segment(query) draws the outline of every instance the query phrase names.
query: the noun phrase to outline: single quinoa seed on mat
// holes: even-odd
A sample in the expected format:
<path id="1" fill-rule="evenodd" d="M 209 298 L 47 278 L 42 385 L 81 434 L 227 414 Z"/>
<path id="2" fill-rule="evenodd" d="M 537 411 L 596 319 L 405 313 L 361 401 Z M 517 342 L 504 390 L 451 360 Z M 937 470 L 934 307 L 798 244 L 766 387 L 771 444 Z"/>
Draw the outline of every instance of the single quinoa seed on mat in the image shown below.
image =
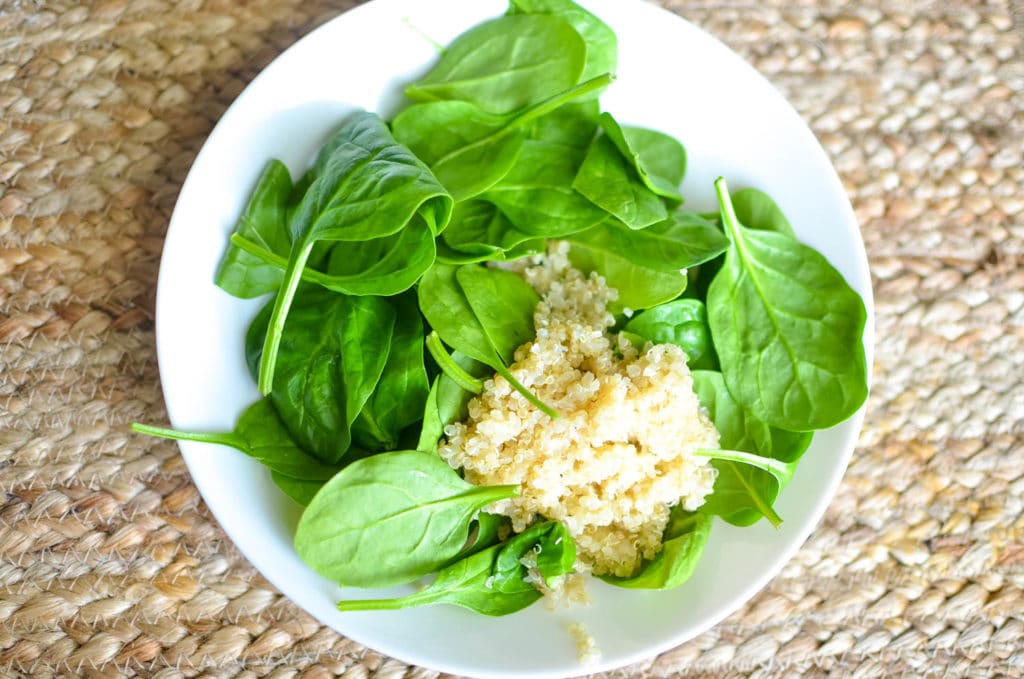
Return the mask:
<path id="1" fill-rule="evenodd" d="M 438 451 L 451 466 L 464 469 L 466 481 L 481 485 L 522 484 L 521 496 L 495 503 L 489 510 L 509 516 L 517 533 L 541 517 L 562 522 L 577 542 L 579 570 L 629 577 L 645 558 L 652 558 L 659 550 L 670 507 L 680 502 L 688 510 L 697 509 L 712 490 L 715 472 L 706 458 L 694 456 L 695 449 L 719 447 L 719 435 L 698 403 L 684 352 L 674 345 L 648 345 L 642 352 L 608 333 L 615 322 L 606 305 L 618 295 L 598 274 L 586 276 L 569 265 L 566 243 L 558 243 L 545 255 L 516 268 L 542 297 L 535 312 L 536 339 L 518 348 L 510 372 L 562 416 L 553 420 L 537 410 L 499 375 L 486 382 L 484 392 L 470 402 L 467 421 L 448 426 Z"/>

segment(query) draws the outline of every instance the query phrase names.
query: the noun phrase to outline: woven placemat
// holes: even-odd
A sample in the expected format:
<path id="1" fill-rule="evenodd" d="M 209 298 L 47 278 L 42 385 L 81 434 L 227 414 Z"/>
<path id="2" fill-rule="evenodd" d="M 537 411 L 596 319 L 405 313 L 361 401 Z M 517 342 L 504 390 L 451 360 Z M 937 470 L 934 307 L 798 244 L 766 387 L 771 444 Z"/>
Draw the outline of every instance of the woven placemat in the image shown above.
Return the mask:
<path id="1" fill-rule="evenodd" d="M 435 673 L 382 657 L 322 627 L 275 591 L 228 542 L 204 506 L 174 445 L 127 434 L 131 420 L 164 421 L 153 334 L 154 292 L 163 234 L 186 171 L 215 122 L 242 88 L 287 45 L 356 2 L 103 0 L 95 2 L 5 0 L 0 5 L 0 667 L 3 676 L 175 677 L 433 677 Z M 874 389 L 866 425 L 850 469 L 821 527 L 769 587 L 728 620 L 679 648 L 613 676 L 724 675 L 1023 675 L 1024 662 L 1024 245 L 1024 4 L 1007 0 L 820 2 L 812 0 L 671 0 L 667 6 L 726 41 L 773 81 L 809 121 L 839 169 L 860 220 L 872 265 L 878 315 Z"/>

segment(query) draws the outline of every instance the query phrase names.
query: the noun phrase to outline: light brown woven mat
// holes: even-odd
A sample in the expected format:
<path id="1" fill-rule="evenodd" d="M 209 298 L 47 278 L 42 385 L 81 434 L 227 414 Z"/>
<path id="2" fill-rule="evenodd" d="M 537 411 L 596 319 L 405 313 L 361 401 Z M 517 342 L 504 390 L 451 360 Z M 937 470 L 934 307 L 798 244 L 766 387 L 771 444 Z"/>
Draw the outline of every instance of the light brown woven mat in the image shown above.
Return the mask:
<path id="1" fill-rule="evenodd" d="M 90 3 L 8 0 L 0 2 L 0 668 L 4 676 L 293 677 L 435 676 L 366 650 L 315 623 L 272 589 L 224 538 L 191 483 L 175 446 L 128 435 L 127 422 L 165 420 L 156 367 L 152 315 L 159 253 L 176 194 L 199 147 L 224 109 L 254 75 L 291 42 L 354 2 L 108 0 Z M 616 676 L 780 674 L 1011 676 L 1024 675 L 1024 289 L 1024 5 L 1007 0 L 824 2 L 809 0 L 671 0 L 669 7 L 725 40 L 771 79 L 811 123 L 840 171 L 860 219 L 873 270 L 878 313 L 874 392 L 860 447 L 823 524 L 777 579 L 747 606 L 708 633 Z"/>

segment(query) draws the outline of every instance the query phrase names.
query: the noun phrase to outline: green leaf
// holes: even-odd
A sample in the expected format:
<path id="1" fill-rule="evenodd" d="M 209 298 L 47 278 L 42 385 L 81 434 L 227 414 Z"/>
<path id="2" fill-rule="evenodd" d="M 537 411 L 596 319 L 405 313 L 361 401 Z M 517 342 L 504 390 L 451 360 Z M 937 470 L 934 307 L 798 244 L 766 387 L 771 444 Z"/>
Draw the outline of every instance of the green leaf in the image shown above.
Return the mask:
<path id="1" fill-rule="evenodd" d="M 274 385 L 270 397 L 292 435 L 302 447 L 330 464 L 339 462 L 351 443 L 351 425 L 373 393 L 385 370 L 396 322 L 396 310 L 385 298 L 344 296 L 313 287 L 306 287 L 296 296 L 282 336 Z M 275 304 L 271 301 L 254 319 L 246 337 L 247 357 L 251 370 L 258 370 L 262 342 Z"/>
<path id="2" fill-rule="evenodd" d="M 272 471 L 271 476 L 273 482 L 280 490 L 297 503 L 304 507 L 308 505 L 316 494 L 324 485 L 325 481 L 311 481 L 298 479 Z"/>
<path id="3" fill-rule="evenodd" d="M 782 211 L 772 198 L 760 190 L 752 188 L 747 188 L 732 193 L 732 202 L 735 214 L 740 223 L 752 229 L 772 231 L 795 238 L 795 232 Z"/>
<path id="4" fill-rule="evenodd" d="M 639 266 L 657 271 L 675 273 L 701 264 L 725 252 L 729 246 L 728 240 L 715 226 L 694 213 L 683 211 L 673 211 L 664 221 L 636 231 L 610 220 L 589 229 L 567 236 L 568 241 L 586 246 L 591 249 L 609 253 L 626 259 Z"/>
<path id="5" fill-rule="evenodd" d="M 281 419 L 268 399 L 261 399 L 249 407 L 241 414 L 232 433 L 206 433 L 186 432 L 135 423 L 131 429 L 138 433 L 175 440 L 210 443 L 229 446 L 251 457 L 274 472 L 301 480 L 321 482 L 331 478 L 338 470 L 337 466 L 325 464 L 300 448 L 290 436 Z"/>
<path id="6" fill-rule="evenodd" d="M 531 235 L 547 238 L 557 238 L 593 227 L 608 218 L 607 213 L 573 189 L 572 184 L 586 151 L 547 140 L 529 139 L 524 142 L 518 161 L 502 180 L 483 195 L 503 212 L 516 229 Z"/>
<path id="7" fill-rule="evenodd" d="M 467 200 L 484 192 L 504 177 L 515 163 L 532 122 L 557 109 L 565 103 L 593 91 L 611 81 L 610 76 L 604 75 L 567 89 L 524 110 L 505 115 L 489 113 L 466 101 L 437 101 L 415 105 L 404 110 L 391 123 L 393 133 L 399 142 L 405 144 L 432 169 L 435 175 L 456 201 Z"/>
<path id="8" fill-rule="evenodd" d="M 597 17 L 570 0 L 511 0 L 508 14 L 550 14 L 559 16 L 568 21 L 584 40 L 586 45 L 586 61 L 581 78 L 586 79 L 605 73 L 615 73 L 617 66 L 617 38 L 615 32 L 606 24 Z"/>
<path id="9" fill-rule="evenodd" d="M 686 275 L 679 272 L 664 272 L 640 266 L 617 254 L 603 250 L 594 249 L 579 243 L 572 243 L 569 252 L 569 258 L 574 267 L 588 273 L 594 271 L 603 276 L 609 286 L 619 291 L 618 301 L 609 304 L 610 311 L 619 312 L 626 308 L 637 310 L 653 307 L 676 298 L 685 290 L 687 283 Z"/>
<path id="10" fill-rule="evenodd" d="M 443 372 L 435 380 L 425 405 L 423 421 L 417 450 L 436 452 L 439 441 L 444 434 L 444 428 L 449 424 L 465 420 L 468 415 L 468 404 L 475 392 L 463 386 Z M 491 369 L 485 364 L 474 360 L 456 351 L 448 357 L 452 361 L 463 371 L 478 381 L 491 375 Z"/>
<path id="11" fill-rule="evenodd" d="M 717 362 L 715 357 L 708 327 L 707 314 L 704 304 L 697 299 L 678 299 L 651 308 L 632 318 L 625 326 L 625 330 L 655 344 L 673 344 L 683 349 L 688 359 L 688 366 L 693 370 L 714 369 Z"/>
<path id="12" fill-rule="evenodd" d="M 295 547 L 300 557 L 318 573 L 343 585 L 365 587 L 385 587 L 412 581 L 440 568 L 461 550 L 467 539 L 470 523 L 479 510 L 493 502 L 517 495 L 519 486 L 475 486 L 466 482 L 440 458 L 433 454 L 415 451 L 402 451 L 377 454 L 352 463 L 331 479 L 316 495 L 303 514 L 296 530 Z"/>
<path id="13" fill-rule="evenodd" d="M 828 428 L 848 418 L 862 405 L 867 395 L 867 372 L 863 341 L 866 313 L 862 299 L 820 253 L 780 233 L 749 229 L 740 224 L 734 212 L 723 180 L 716 181 L 723 222 L 733 245 L 727 254 L 724 265 L 712 282 L 707 296 L 710 327 L 727 386 L 735 399 L 759 418 L 781 428 L 798 431 Z"/>
<path id="14" fill-rule="evenodd" d="M 687 160 L 685 149 L 681 143 L 673 137 L 657 131 L 639 127 L 621 126 L 608 112 L 601 115 L 601 125 L 605 133 L 636 171 L 643 182 L 650 190 L 672 202 L 681 203 L 683 199 L 679 192 L 679 187 L 685 174 Z"/>
<path id="15" fill-rule="evenodd" d="M 687 512 L 677 505 L 670 512 L 670 522 L 663 535 L 662 550 L 652 559 L 643 563 L 638 573 L 628 578 L 609 576 L 602 576 L 603 580 L 617 586 L 632 589 L 670 589 L 680 586 L 691 577 L 698 564 L 707 542 L 712 522 L 711 517 L 701 512 Z"/>
<path id="16" fill-rule="evenodd" d="M 373 450 L 388 450 L 397 448 L 401 431 L 421 419 L 429 390 L 429 383 L 424 362 L 424 332 L 422 320 L 414 297 L 409 294 L 391 299 L 397 313 L 386 362 L 379 381 L 352 425 L 353 440 L 360 446 Z"/>
<path id="17" fill-rule="evenodd" d="M 545 240 L 516 230 L 505 216 L 492 203 L 481 200 L 470 200 L 456 204 L 451 221 L 441 237 L 447 246 L 461 254 L 465 253 L 467 261 L 461 263 L 490 260 L 503 261 L 521 256 L 543 252 Z"/>
<path id="18" fill-rule="evenodd" d="M 502 114 L 528 107 L 578 83 L 583 72 L 587 49 L 583 39 L 568 22 L 556 16 L 542 15 L 504 16 L 481 23 L 458 36 L 442 55 L 437 65 L 420 81 L 406 88 L 406 95 L 415 101 L 454 100 L 468 101 L 489 112 Z"/>
<path id="19" fill-rule="evenodd" d="M 419 218 L 437 235 L 450 218 L 452 200 L 425 165 L 408 150 L 394 140 L 383 121 L 374 114 L 360 112 L 349 117 L 326 146 L 330 151 L 322 150 L 317 162 L 318 173 L 293 214 L 289 225 L 293 242 L 286 271 L 268 325 L 258 378 L 261 393 L 268 394 L 273 384 L 279 347 L 286 319 L 300 281 L 302 271 L 316 244 L 325 241 L 365 241 L 396 234 Z"/>
<path id="20" fill-rule="evenodd" d="M 440 603 L 457 605 L 482 614 L 496 616 L 509 614 L 525 608 L 541 598 L 541 593 L 529 580 L 530 571 L 523 563 L 524 557 L 531 553 L 535 555 L 539 575 L 549 581 L 558 576 L 570 572 L 575 558 L 575 545 L 565 528 L 549 522 L 535 526 L 506 542 L 475 553 L 441 569 L 435 581 L 428 587 L 418 592 L 394 599 L 350 600 L 339 602 L 338 607 L 341 611 L 369 610 L 392 610 Z"/>
<path id="21" fill-rule="evenodd" d="M 593 203 L 618 219 L 631 229 L 641 229 L 666 219 L 668 215 L 667 209 L 661 198 L 644 184 L 636 170 L 619 151 L 607 135 L 601 135 L 593 141 L 571 186 Z"/>
<path id="22" fill-rule="evenodd" d="M 267 164 L 239 221 L 235 235 L 245 239 L 264 251 L 279 256 L 286 256 L 291 247 L 291 238 L 287 226 L 287 216 L 291 207 L 292 185 L 290 174 L 284 164 L 277 160 L 271 160 Z M 282 269 L 270 264 L 233 244 L 229 244 L 216 273 L 215 283 L 230 294 L 243 298 L 254 298 L 273 291 L 279 287 L 282 279 Z"/>

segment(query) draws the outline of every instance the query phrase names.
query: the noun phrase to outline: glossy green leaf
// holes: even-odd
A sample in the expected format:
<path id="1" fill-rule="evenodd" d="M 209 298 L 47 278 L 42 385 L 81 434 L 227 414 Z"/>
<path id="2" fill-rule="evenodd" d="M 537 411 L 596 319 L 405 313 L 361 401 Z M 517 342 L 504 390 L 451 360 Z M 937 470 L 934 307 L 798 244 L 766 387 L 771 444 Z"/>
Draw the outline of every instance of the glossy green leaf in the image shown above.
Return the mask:
<path id="1" fill-rule="evenodd" d="M 687 356 L 688 367 L 692 370 L 713 370 L 717 364 L 708 326 L 706 307 L 697 299 L 677 299 L 651 308 L 635 316 L 626 323 L 624 330 L 655 344 L 673 344 L 683 349 Z"/>
<path id="2" fill-rule="evenodd" d="M 850 417 L 863 403 L 867 395 L 867 372 L 863 341 L 866 314 L 863 300 L 820 253 L 778 232 L 748 229 L 738 222 L 722 179 L 716 182 L 724 225 L 733 245 L 709 289 L 707 303 L 711 330 L 728 388 L 737 401 L 761 419 L 780 428 L 803 431 L 830 427 Z"/>
<path id="3" fill-rule="evenodd" d="M 502 17 L 481 23 L 458 36 L 443 53 L 437 65 L 421 80 L 406 88 L 406 95 L 415 101 L 456 100 L 468 101 L 489 112 L 502 114 L 525 108 L 567 89 L 580 81 L 587 55 L 587 47 L 579 33 L 564 19 L 551 15 L 519 15 Z"/>
<path id="4" fill-rule="evenodd" d="M 682 202 L 683 198 L 679 193 L 679 187 L 685 174 L 687 158 L 683 145 L 673 137 L 657 131 L 639 127 L 621 126 L 608 112 L 601 115 L 601 125 L 604 132 L 633 167 L 643 182 L 650 190 L 667 199 L 677 203 Z"/>
<path id="5" fill-rule="evenodd" d="M 605 576 L 601 578 L 609 583 L 620 587 L 632 589 L 670 589 L 680 586 L 691 577 L 698 564 L 708 540 L 712 521 L 711 517 L 701 512 L 687 512 L 678 505 L 671 510 L 670 521 L 663 535 L 662 549 L 654 558 L 643 563 L 638 573 L 630 577 Z"/>
<path id="6" fill-rule="evenodd" d="M 669 215 L 666 206 L 660 197 L 646 186 L 632 164 L 620 152 L 607 135 L 602 135 L 594 139 L 572 183 L 572 188 L 632 229 L 641 229 L 666 219 Z"/>
<path id="7" fill-rule="evenodd" d="M 676 298 L 685 290 L 687 283 L 686 275 L 679 272 L 665 272 L 639 266 L 620 256 L 604 250 L 593 249 L 580 243 L 573 243 L 570 248 L 569 259 L 575 267 L 585 272 L 595 271 L 605 278 L 608 285 L 618 291 L 618 299 L 608 306 L 615 313 L 627 308 L 635 311 L 656 306 Z"/>
<path id="8" fill-rule="evenodd" d="M 461 550 L 467 539 L 470 523 L 479 510 L 494 502 L 517 495 L 519 486 L 475 486 L 462 480 L 457 473 L 435 454 L 413 451 L 401 451 L 376 454 L 352 463 L 331 479 L 316 495 L 303 514 L 296 530 L 295 547 L 301 558 L 320 574 L 343 585 L 365 587 L 385 587 L 412 581 L 440 568 Z"/>

